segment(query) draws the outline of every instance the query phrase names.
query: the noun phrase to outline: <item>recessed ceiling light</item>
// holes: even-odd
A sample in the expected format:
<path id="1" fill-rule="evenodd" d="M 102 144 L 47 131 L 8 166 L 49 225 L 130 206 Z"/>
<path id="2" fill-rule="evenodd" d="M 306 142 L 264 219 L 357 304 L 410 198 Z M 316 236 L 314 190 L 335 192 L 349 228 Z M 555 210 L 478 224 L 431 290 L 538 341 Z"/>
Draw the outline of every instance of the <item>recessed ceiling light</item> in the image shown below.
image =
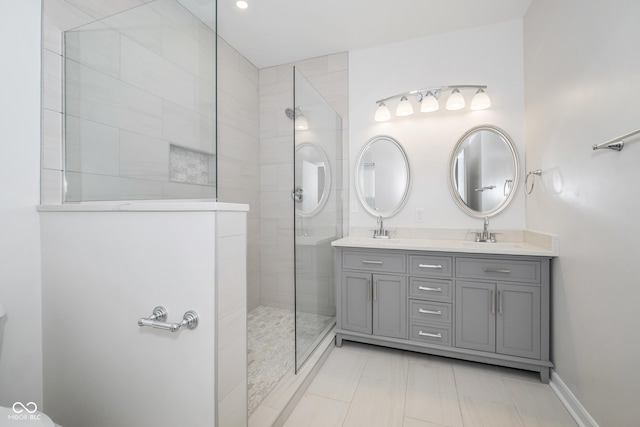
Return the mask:
<path id="1" fill-rule="evenodd" d="M 238 0 L 236 3 L 236 6 L 241 9 L 245 9 L 248 8 L 248 3 L 246 1 L 242 0 Z"/>

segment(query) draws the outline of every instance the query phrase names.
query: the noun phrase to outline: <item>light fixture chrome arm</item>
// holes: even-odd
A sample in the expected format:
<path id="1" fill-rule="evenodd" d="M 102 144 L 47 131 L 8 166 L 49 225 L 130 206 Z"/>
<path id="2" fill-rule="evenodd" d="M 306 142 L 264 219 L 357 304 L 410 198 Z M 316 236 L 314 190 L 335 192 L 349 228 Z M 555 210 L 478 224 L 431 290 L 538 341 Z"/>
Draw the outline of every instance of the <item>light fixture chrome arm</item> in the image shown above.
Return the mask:
<path id="1" fill-rule="evenodd" d="M 487 89 L 487 85 L 450 85 L 446 86 L 442 86 L 434 87 L 423 89 L 419 89 L 394 95 L 376 101 L 377 104 L 398 98 L 406 97 L 414 95 L 418 97 L 419 103 L 430 91 L 437 98 L 444 92 L 451 92 L 457 89 L 483 89 L 483 90 Z"/>
<path id="2" fill-rule="evenodd" d="M 603 149 L 605 148 L 617 151 L 621 151 L 624 147 L 624 140 L 633 136 L 640 134 L 640 129 L 636 129 L 636 130 L 620 136 L 599 144 L 594 144 L 592 147 L 593 150 Z"/>

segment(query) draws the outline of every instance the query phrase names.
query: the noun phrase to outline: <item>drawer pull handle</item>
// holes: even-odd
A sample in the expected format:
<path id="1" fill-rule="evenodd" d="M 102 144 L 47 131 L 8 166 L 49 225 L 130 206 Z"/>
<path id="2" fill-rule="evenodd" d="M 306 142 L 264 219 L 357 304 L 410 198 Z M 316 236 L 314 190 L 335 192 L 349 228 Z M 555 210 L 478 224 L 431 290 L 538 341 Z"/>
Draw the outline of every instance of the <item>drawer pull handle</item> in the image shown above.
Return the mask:
<path id="1" fill-rule="evenodd" d="M 442 338 L 442 334 L 441 333 L 435 334 L 425 332 L 421 331 L 419 331 L 419 335 L 422 336 L 428 337 L 441 339 Z"/>
<path id="2" fill-rule="evenodd" d="M 381 265 L 383 264 L 383 261 L 378 261 L 362 260 L 363 265 L 364 264 L 368 264 Z"/>
<path id="3" fill-rule="evenodd" d="M 442 269 L 442 265 L 428 264 L 419 264 L 418 267 L 421 268 L 438 269 Z"/>
<path id="4" fill-rule="evenodd" d="M 438 292 L 442 292 L 442 288 L 434 288 L 419 286 L 418 289 L 420 290 L 427 291 Z"/>
<path id="5" fill-rule="evenodd" d="M 420 308 L 419 311 L 419 313 L 426 314 L 438 315 L 442 315 L 442 311 L 433 311 L 427 310 Z"/>
<path id="6" fill-rule="evenodd" d="M 487 273 L 497 273 L 510 274 L 512 270 L 506 269 L 489 268 L 485 267 L 484 269 L 483 267 L 483 271 Z"/>

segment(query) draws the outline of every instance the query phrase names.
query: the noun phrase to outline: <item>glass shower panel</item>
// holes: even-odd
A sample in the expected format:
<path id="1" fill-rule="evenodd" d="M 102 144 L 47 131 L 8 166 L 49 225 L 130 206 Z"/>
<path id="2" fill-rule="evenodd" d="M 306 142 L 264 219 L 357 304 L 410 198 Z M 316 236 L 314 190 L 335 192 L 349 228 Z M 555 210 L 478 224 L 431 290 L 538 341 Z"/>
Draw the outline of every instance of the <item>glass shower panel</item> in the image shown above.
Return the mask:
<path id="1" fill-rule="evenodd" d="M 155 199 L 210 199 L 216 197 L 216 61 L 215 0 L 194 1 L 188 0 L 155 0 L 64 33 L 64 86 L 65 202 Z"/>
<path id="2" fill-rule="evenodd" d="M 342 178 L 338 160 L 342 150 L 342 119 L 303 75 L 294 68 L 294 156 L 294 188 L 292 194 L 294 201 L 295 233 L 295 322 L 296 370 L 300 368 L 335 323 L 334 259 L 331 242 L 342 236 L 341 205 L 340 190 L 342 186 Z"/>

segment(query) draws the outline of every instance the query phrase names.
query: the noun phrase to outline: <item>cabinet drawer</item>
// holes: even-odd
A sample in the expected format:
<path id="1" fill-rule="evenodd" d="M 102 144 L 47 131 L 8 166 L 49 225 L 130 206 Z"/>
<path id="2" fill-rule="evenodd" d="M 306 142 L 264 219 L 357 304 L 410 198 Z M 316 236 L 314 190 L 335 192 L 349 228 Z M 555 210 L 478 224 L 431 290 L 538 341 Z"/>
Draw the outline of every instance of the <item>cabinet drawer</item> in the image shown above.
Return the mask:
<path id="1" fill-rule="evenodd" d="M 452 321 L 452 306 L 451 304 L 417 300 L 410 300 L 410 317 L 411 321 L 433 322 L 451 325 Z"/>
<path id="2" fill-rule="evenodd" d="M 406 273 L 406 256 L 402 254 L 368 252 L 352 251 L 343 251 L 342 256 L 342 268 L 347 269 L 354 269 L 380 272 L 399 273 Z"/>
<path id="3" fill-rule="evenodd" d="M 409 273 L 412 275 L 423 275 L 439 277 L 452 277 L 452 257 L 431 256 L 415 255 L 409 255 Z"/>
<path id="4" fill-rule="evenodd" d="M 420 299 L 424 299 L 436 301 L 453 302 L 453 284 L 451 280 L 444 280 L 410 277 L 410 289 L 409 293 L 411 298 Z"/>
<path id="5" fill-rule="evenodd" d="M 413 323 L 410 324 L 410 340 L 420 342 L 450 346 L 452 345 L 451 334 L 451 328 L 450 326 Z"/>
<path id="6" fill-rule="evenodd" d="M 494 259 L 456 258 L 456 278 L 488 279 L 498 281 L 502 281 L 532 283 L 540 283 L 541 279 L 541 266 L 539 262 L 533 261 L 501 260 Z"/>

